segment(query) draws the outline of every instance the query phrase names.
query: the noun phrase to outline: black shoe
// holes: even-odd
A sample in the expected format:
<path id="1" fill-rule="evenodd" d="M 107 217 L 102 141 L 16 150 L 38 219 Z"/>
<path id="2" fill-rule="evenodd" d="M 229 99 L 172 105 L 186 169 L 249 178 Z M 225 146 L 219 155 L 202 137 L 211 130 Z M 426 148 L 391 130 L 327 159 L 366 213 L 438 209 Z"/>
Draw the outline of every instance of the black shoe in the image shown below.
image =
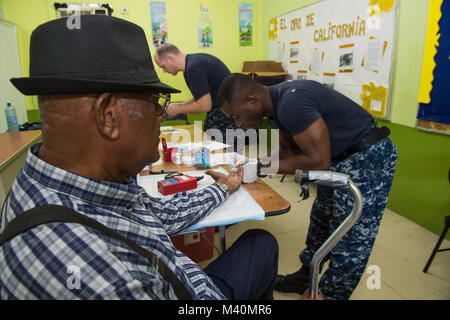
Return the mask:
<path id="1" fill-rule="evenodd" d="M 274 289 L 277 291 L 282 292 L 303 294 L 305 290 L 309 288 L 309 268 L 302 266 L 301 269 L 294 273 L 283 276 L 284 275 L 277 275 L 276 285 Z"/>

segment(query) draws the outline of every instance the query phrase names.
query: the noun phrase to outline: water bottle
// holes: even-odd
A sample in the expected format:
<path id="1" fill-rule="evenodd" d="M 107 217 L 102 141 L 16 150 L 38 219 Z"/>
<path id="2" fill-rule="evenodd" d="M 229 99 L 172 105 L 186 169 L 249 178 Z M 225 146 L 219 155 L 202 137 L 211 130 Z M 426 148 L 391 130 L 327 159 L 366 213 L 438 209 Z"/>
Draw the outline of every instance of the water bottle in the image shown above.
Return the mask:
<path id="1" fill-rule="evenodd" d="M 16 111 L 14 107 L 12 106 L 10 102 L 8 102 L 6 107 L 5 109 L 6 121 L 7 119 L 8 132 L 12 132 L 19 131 L 19 127 L 17 117 Z"/>

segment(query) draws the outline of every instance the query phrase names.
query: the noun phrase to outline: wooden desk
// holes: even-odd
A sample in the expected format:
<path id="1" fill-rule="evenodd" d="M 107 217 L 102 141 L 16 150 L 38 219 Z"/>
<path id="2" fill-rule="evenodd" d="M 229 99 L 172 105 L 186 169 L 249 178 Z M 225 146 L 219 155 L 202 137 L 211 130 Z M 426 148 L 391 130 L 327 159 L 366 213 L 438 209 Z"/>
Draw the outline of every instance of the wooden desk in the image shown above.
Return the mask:
<path id="1" fill-rule="evenodd" d="M 290 203 L 280 195 L 263 181 L 259 178 L 256 182 L 242 185 L 265 212 L 266 217 L 287 213 L 290 209 Z M 185 137 L 189 134 L 194 138 L 194 130 L 196 130 L 196 137 L 190 142 L 199 142 L 200 136 L 199 131 L 203 133 L 199 128 L 194 129 L 194 125 L 185 125 L 181 126 L 175 126 L 173 128 L 187 130 L 180 134 L 166 134 L 162 131 L 160 136 L 165 138 L 168 142 L 177 141 L 181 137 Z M 193 167 L 187 167 L 183 165 L 179 165 L 162 160 L 162 164 L 158 166 L 152 166 L 151 170 L 159 170 L 166 169 L 168 170 L 175 169 L 180 172 L 193 171 L 198 170 Z M 222 253 L 225 249 L 225 226 L 221 226 L 219 227 L 221 242 Z M 140 173 L 142 176 L 149 175 L 149 170 L 145 170 Z M 161 159 L 163 159 L 162 155 L 162 151 L 160 151 Z M 187 143 L 187 141 L 183 141 L 183 143 Z M 222 150 L 215 152 L 223 152 Z M 217 168 L 217 166 L 211 168 Z M 224 166 L 222 167 L 226 168 L 228 167 Z"/>
<path id="2" fill-rule="evenodd" d="M 7 132 L 0 134 L 0 206 L 2 205 L 11 186 L 19 170 L 23 167 L 29 147 L 41 141 L 41 130 L 33 130 L 31 131 Z"/>

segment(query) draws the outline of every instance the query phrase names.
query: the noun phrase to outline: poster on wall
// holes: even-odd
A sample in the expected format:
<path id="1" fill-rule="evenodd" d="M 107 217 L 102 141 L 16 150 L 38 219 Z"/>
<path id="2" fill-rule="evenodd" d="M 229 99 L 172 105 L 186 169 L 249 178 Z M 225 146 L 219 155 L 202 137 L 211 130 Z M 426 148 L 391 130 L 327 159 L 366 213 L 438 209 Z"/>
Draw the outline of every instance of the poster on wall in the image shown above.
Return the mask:
<path id="1" fill-rule="evenodd" d="M 157 48 L 161 45 L 168 42 L 167 24 L 166 17 L 166 2 L 155 2 L 151 1 L 150 4 L 151 26 L 152 28 L 152 39 L 153 47 Z"/>
<path id="2" fill-rule="evenodd" d="M 421 78 L 418 101 L 419 105 L 417 117 L 417 127 L 425 130 L 442 133 L 450 134 L 450 96 L 448 92 L 450 85 L 450 65 L 449 61 L 450 37 L 450 1 L 437 0 L 435 1 L 430 1 L 428 15 L 427 31 Z"/>
<path id="3" fill-rule="evenodd" d="M 253 28 L 252 7 L 252 3 L 239 3 L 239 46 L 251 46 L 253 38 Z"/>
<path id="4" fill-rule="evenodd" d="M 211 5 L 208 3 L 200 3 L 197 5 L 198 9 L 198 44 L 199 48 L 211 48 L 213 45 L 213 34 L 211 14 Z"/>
<path id="5" fill-rule="evenodd" d="M 318 81 L 349 97 L 377 118 L 387 119 L 389 115 L 388 110 L 391 67 L 394 43 L 397 0 L 324 0 L 311 5 L 274 18 L 269 21 L 269 56 L 271 60 L 281 62 L 284 68 L 289 74 L 289 78 L 295 80 L 305 79 Z"/>

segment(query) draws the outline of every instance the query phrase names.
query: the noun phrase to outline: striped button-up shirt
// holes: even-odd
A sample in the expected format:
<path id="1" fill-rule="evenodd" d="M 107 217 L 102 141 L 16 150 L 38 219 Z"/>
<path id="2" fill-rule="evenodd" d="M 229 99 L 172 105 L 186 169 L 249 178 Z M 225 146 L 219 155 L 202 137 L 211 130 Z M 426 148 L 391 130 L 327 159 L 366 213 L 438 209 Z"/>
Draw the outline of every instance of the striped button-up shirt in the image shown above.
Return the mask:
<path id="1" fill-rule="evenodd" d="M 48 204 L 63 205 L 99 222 L 155 254 L 174 272 L 195 299 L 221 299 L 225 298 L 202 269 L 173 246 L 169 237 L 198 222 L 226 199 L 218 187 L 213 186 L 194 192 L 176 194 L 169 200 L 150 197 L 145 190 L 132 182 L 123 184 L 101 181 L 81 176 L 48 164 L 36 156 L 40 147 L 39 143 L 30 149 L 24 166 L 18 174 L 1 212 L 0 231 L 13 219 L 25 211 L 34 207 Z M 38 226 L 4 243 L 0 248 L 0 299 L 177 299 L 172 288 L 149 262 L 118 240 L 112 239 L 89 227 L 74 223 L 57 222 Z"/>

